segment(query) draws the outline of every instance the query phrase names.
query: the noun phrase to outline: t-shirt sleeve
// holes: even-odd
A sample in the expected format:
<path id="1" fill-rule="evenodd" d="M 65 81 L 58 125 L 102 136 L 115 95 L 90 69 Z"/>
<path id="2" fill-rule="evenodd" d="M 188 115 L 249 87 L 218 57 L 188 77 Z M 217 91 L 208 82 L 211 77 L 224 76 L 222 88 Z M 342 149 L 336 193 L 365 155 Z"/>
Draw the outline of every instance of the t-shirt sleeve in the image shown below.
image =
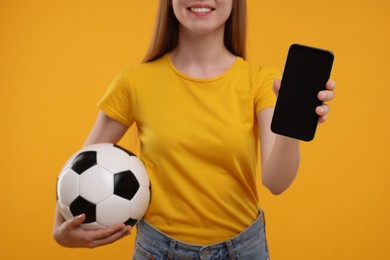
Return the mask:
<path id="1" fill-rule="evenodd" d="M 276 100 L 276 96 L 272 89 L 273 83 L 275 79 L 280 79 L 280 72 L 273 68 L 261 68 L 256 77 L 255 82 L 255 108 L 256 114 L 265 108 L 274 107 Z"/>
<path id="2" fill-rule="evenodd" d="M 112 81 L 104 95 L 97 105 L 99 109 L 103 111 L 106 115 L 115 120 L 127 126 L 131 126 L 134 120 L 133 110 L 132 107 L 133 103 L 129 81 L 129 69 L 125 69 Z"/>

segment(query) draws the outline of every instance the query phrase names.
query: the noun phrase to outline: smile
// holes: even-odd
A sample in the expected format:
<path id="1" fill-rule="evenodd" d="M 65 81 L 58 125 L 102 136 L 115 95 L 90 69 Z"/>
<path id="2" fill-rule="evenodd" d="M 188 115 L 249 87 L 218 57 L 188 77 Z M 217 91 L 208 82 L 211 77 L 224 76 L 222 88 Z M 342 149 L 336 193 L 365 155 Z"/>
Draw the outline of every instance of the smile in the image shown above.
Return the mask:
<path id="1" fill-rule="evenodd" d="M 193 4 L 187 8 L 187 10 L 195 14 L 203 16 L 209 14 L 216 9 L 212 6 L 207 4 Z"/>
<path id="2" fill-rule="evenodd" d="M 199 8 L 192 7 L 194 8 L 188 8 L 191 12 L 200 13 L 208 13 L 214 10 L 215 9 L 203 7 Z"/>

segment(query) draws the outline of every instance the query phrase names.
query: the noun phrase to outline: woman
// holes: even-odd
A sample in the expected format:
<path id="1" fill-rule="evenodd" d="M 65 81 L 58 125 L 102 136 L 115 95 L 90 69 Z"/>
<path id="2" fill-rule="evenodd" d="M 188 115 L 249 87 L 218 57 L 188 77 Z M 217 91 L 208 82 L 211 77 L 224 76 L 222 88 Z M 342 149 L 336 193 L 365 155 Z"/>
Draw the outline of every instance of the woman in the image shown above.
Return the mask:
<path id="1" fill-rule="evenodd" d="M 153 192 L 150 206 L 144 218 L 138 223 L 135 259 L 268 259 L 262 211 L 258 209 L 257 187 L 255 174 L 258 157 L 257 148 L 260 138 L 260 154 L 262 173 L 262 183 L 274 194 L 279 194 L 288 188 L 295 178 L 300 161 L 299 141 L 272 133 L 270 127 L 275 97 L 280 87 L 277 71 L 253 65 L 245 61 L 245 38 L 246 2 L 242 0 L 161 0 L 155 35 L 144 63 L 134 68 L 128 68 L 118 75 L 99 104 L 100 111 L 95 124 L 84 145 L 104 142 L 117 143 L 133 123 L 137 124 L 141 146 L 141 157 L 147 168 L 151 180 Z M 53 231 L 54 237 L 59 244 L 69 247 L 95 247 L 114 242 L 130 234 L 131 227 L 118 224 L 102 230 L 88 231 L 80 228 L 84 215 L 64 221 L 57 209 Z M 318 98 L 324 102 L 333 99 L 334 81 L 329 81 L 326 85 L 327 90 L 318 93 Z M 330 109 L 325 103 L 316 109 L 320 122 L 324 122 Z"/>

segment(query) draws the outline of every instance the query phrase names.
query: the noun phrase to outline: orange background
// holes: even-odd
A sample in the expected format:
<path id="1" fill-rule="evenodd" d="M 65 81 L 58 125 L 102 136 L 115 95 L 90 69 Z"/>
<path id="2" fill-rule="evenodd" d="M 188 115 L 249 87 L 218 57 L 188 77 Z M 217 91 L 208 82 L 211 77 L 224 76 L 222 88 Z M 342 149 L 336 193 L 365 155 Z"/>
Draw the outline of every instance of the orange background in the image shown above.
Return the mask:
<path id="1" fill-rule="evenodd" d="M 274 66 L 282 70 L 289 45 L 296 42 L 329 49 L 336 55 L 332 78 L 337 81 L 337 98 L 332 103 L 332 112 L 327 123 L 319 127 L 315 141 L 302 144 L 302 162 L 299 175 L 291 188 L 281 196 L 272 196 L 264 187 L 260 188 L 262 206 L 266 212 L 268 238 L 272 259 L 390 259 L 390 220 L 389 118 L 390 24 L 390 5 L 388 0 L 324 0 L 320 1 L 260 0 L 249 0 L 249 61 Z M 81 146 L 94 121 L 97 111 L 96 104 L 110 82 L 126 65 L 139 63 L 147 48 L 153 29 L 157 0 L 132 0 L 96 1 L 1 0 L 0 5 L 0 111 L 1 115 L 0 138 L 1 149 L 0 216 L 0 259 L 131 259 L 134 235 L 112 245 L 92 250 L 60 248 L 52 239 L 51 232 L 55 202 L 55 184 L 58 172 L 67 158 Z M 121 142 L 128 147 L 128 134 Z"/>

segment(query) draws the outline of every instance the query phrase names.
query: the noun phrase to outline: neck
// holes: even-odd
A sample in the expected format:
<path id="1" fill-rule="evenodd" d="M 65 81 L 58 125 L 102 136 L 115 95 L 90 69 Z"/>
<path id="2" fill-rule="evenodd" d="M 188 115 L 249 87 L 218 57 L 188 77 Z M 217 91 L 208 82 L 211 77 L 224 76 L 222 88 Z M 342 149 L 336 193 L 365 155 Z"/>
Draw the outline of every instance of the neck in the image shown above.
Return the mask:
<path id="1" fill-rule="evenodd" d="M 170 53 L 170 57 L 174 65 L 181 71 L 190 76 L 198 77 L 202 78 L 215 76 L 221 74 L 229 68 L 235 60 L 236 57 L 224 46 L 224 32 L 223 28 L 221 30 L 208 34 L 196 34 L 182 30 L 179 31 L 179 41 L 176 49 Z"/>

